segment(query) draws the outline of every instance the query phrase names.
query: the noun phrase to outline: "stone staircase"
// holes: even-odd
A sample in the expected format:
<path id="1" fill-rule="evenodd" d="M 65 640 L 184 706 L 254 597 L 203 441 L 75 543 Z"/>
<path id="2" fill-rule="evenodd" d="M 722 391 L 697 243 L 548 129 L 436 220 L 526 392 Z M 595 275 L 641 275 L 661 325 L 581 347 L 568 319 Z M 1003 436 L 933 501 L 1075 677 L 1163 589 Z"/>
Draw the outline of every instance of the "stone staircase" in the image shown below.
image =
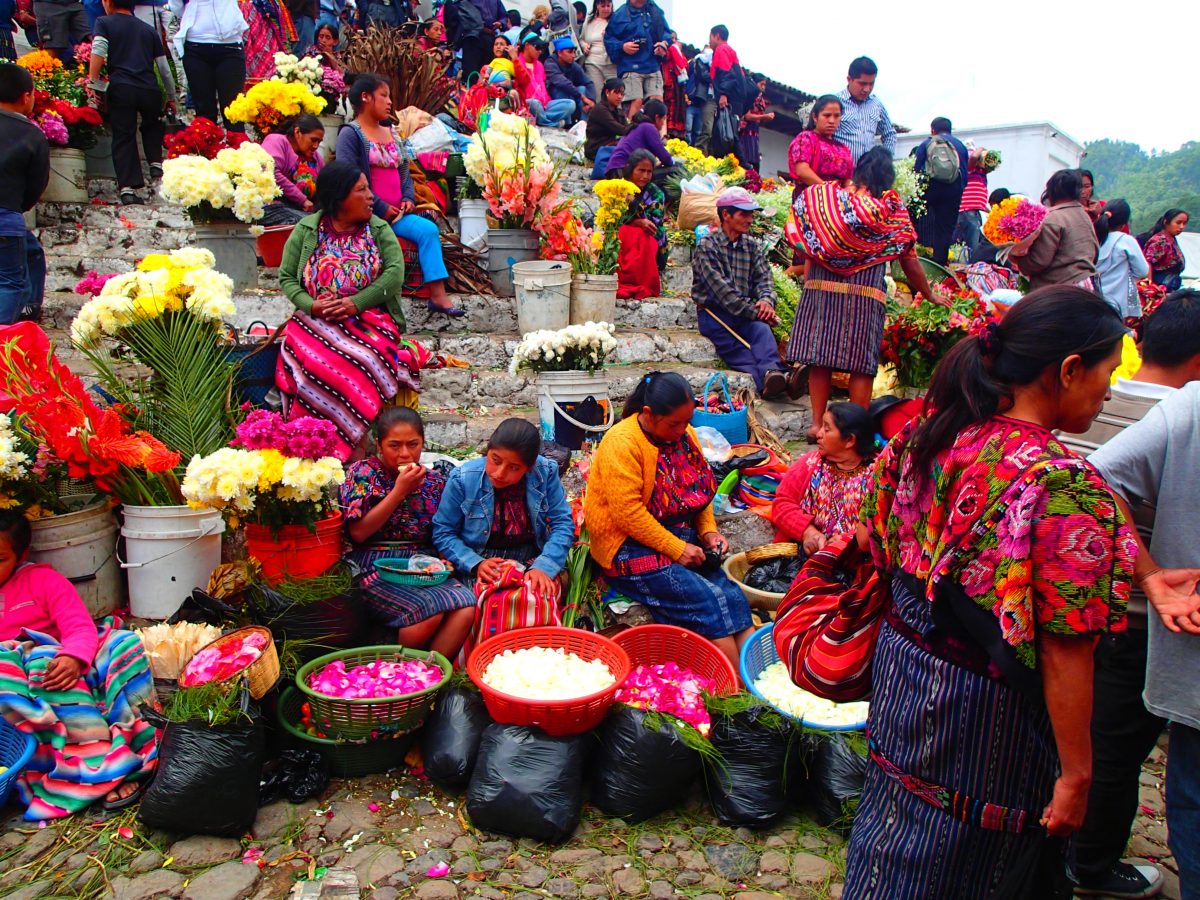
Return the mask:
<path id="1" fill-rule="evenodd" d="M 428 312 L 422 302 L 403 301 L 410 334 L 438 352 L 469 362 L 469 368 L 448 368 L 423 372 L 421 406 L 427 421 L 430 446 L 443 449 L 480 446 L 502 418 L 515 414 L 536 420 L 536 379 L 528 373 L 511 374 L 507 368 L 518 339 L 515 299 L 463 295 L 454 299 L 468 312 L 459 320 Z M 38 225 L 47 257 L 47 293 L 42 324 L 57 345 L 60 358 L 86 376 L 88 362 L 70 346 L 67 330 L 83 299 L 71 290 L 86 271 L 128 272 L 142 256 L 186 246 L 195 236 L 184 211 L 155 197 L 143 207 L 115 205 L 115 184 L 94 178 L 90 204 L 43 204 L 38 207 Z M 663 279 L 666 296 L 642 301 L 619 301 L 616 319 L 618 347 L 605 371 L 611 400 L 622 404 L 644 374 L 654 370 L 680 371 L 698 391 L 712 372 L 722 368 L 710 342 L 696 331 L 696 313 L 690 298 L 691 268 L 685 261 L 673 258 Z M 293 308 L 278 290 L 276 270 L 260 268 L 259 289 L 235 296 L 237 311 L 232 324 L 241 330 L 258 320 L 273 328 L 286 320 Z M 761 420 L 785 441 L 802 439 L 812 417 L 806 400 L 796 403 L 762 403 L 755 408 Z M 563 187 L 583 207 L 594 208 L 594 197 L 583 166 L 566 167 Z M 731 390 L 753 386 L 749 376 L 727 371 Z"/>

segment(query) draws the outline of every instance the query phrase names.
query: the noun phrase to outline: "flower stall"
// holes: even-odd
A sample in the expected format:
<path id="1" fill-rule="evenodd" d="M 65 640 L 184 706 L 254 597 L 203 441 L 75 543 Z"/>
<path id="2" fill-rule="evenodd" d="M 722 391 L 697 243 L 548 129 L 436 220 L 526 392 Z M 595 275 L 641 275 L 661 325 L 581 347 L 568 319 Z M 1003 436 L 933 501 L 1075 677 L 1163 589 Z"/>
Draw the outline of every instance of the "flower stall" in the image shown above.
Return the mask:
<path id="1" fill-rule="evenodd" d="M 468 174 L 480 188 L 495 226 L 488 229 L 489 270 L 497 296 L 510 297 L 515 295 L 512 265 L 537 258 L 542 237 L 551 234 L 556 223 L 562 225 L 564 203 L 569 209 L 569 201 L 562 199 L 559 178 L 561 167 L 550 162 L 546 147 L 536 128 L 523 117 L 496 112 L 490 116 L 487 129 L 473 135 L 463 162 Z"/>
<path id="2" fill-rule="evenodd" d="M 958 289 L 951 293 L 936 285 L 934 289 L 947 295 L 952 302 L 949 308 L 922 298 L 910 306 L 892 297 L 887 300 L 888 316 L 884 331 L 880 358 L 881 364 L 894 370 L 896 387 L 922 392 L 928 386 L 936 365 L 953 346 L 964 337 L 978 333 L 994 316 L 987 303 L 976 293 L 968 289 Z"/>
<path id="3" fill-rule="evenodd" d="M 182 487 L 183 496 L 194 506 L 222 511 L 234 527 L 244 522 L 248 554 L 260 562 L 265 580 L 269 583 L 318 577 L 340 561 L 342 546 L 342 519 L 333 492 L 345 477 L 343 466 L 336 456 L 336 430 L 331 422 L 304 416 L 286 423 L 278 413 L 254 409 L 236 429 L 236 437 L 230 446 L 190 459 Z"/>
<path id="4" fill-rule="evenodd" d="M 190 138 L 202 152 L 177 155 L 166 160 L 160 192 L 164 199 L 184 206 L 195 227 L 197 244 L 212 254 L 217 269 L 231 278 L 235 289 L 242 290 L 258 287 L 257 256 L 253 231 L 237 223 L 253 224 L 262 217 L 265 206 L 282 193 L 274 180 L 274 164 L 269 154 L 258 144 L 247 141 L 235 146 L 220 146 L 228 140 L 212 134 L 206 126 L 200 126 Z M 170 149 L 180 148 L 185 143 L 181 140 Z M 203 154 L 216 148 L 211 157 Z"/>
<path id="5" fill-rule="evenodd" d="M 98 112 L 87 105 L 84 87 L 85 73 L 82 63 L 67 67 L 54 55 L 42 50 L 35 50 L 18 58 L 17 63 L 28 70 L 33 78 L 35 89 L 35 104 L 31 119 L 42 131 L 50 145 L 50 179 L 42 196 L 42 201 L 81 203 L 88 202 L 85 152 L 94 146 L 103 127 L 103 122 Z"/>
<path id="6" fill-rule="evenodd" d="M 595 216 L 595 230 L 588 230 L 572 215 L 561 229 L 555 231 L 556 237 L 548 237 L 542 252 L 556 251 L 571 262 L 573 270 L 569 322 L 576 325 L 588 322 L 614 322 L 616 317 L 617 271 L 620 247 L 618 235 L 622 220 L 632 201 L 640 192 L 636 185 L 623 179 L 609 179 L 597 183 L 592 190 L 600 201 Z"/>
<path id="7" fill-rule="evenodd" d="M 539 331 L 526 334 L 516 348 L 509 369 L 514 374 L 523 371 L 536 373 L 539 415 L 543 437 L 577 450 L 586 436 L 601 434 L 613 423 L 613 408 L 608 396 L 607 379 L 600 371 L 617 345 L 613 326 L 606 322 L 588 322 L 580 325 L 572 325 L 557 331 Z"/>
<path id="8" fill-rule="evenodd" d="M 277 52 L 273 58 L 275 70 L 274 80 L 289 84 L 298 84 L 304 86 L 316 97 L 324 102 L 324 108 L 317 114 L 326 132 L 319 149 L 327 162 L 333 160 L 338 130 L 345 120 L 338 110 L 338 106 L 346 89 L 345 81 L 341 72 L 335 68 L 323 65 L 319 59 L 311 56 L 297 57 L 289 53 Z"/>

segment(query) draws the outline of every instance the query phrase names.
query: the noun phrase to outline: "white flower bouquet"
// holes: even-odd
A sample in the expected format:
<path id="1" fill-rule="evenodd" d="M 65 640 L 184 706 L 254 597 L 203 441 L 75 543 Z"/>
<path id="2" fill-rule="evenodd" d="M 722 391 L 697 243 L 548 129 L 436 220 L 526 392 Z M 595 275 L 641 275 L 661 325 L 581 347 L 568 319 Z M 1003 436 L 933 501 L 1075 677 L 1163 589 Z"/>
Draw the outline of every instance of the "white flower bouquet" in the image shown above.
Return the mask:
<path id="1" fill-rule="evenodd" d="M 322 68 L 320 61 L 313 57 L 307 57 L 299 58 L 294 55 L 283 52 L 276 52 L 273 58 L 276 79 L 288 83 L 295 83 L 302 84 L 310 89 L 315 96 L 321 96 L 323 75 Z"/>
<path id="2" fill-rule="evenodd" d="M 537 372 L 550 371 L 587 371 L 591 373 L 604 366 L 608 356 L 617 346 L 613 325 L 605 322 L 589 322 L 582 325 L 572 325 L 556 331 L 542 330 L 525 334 L 517 347 L 510 365 L 510 372 L 527 371 Z"/>
<path id="3" fill-rule="evenodd" d="M 195 224 L 235 219 L 251 224 L 262 217 L 265 206 L 282 193 L 274 179 L 274 162 L 268 153 L 258 144 L 247 142 L 236 148 L 227 148 L 219 151 L 214 159 L 189 154 L 163 162 L 164 172 L 160 192 L 164 199 L 184 206 Z"/>
<path id="4" fill-rule="evenodd" d="M 915 159 L 910 156 L 894 162 L 895 176 L 893 188 L 900 196 L 911 217 L 914 221 L 925 213 L 925 191 L 928 184 L 928 180 L 926 174 L 915 171 Z"/>

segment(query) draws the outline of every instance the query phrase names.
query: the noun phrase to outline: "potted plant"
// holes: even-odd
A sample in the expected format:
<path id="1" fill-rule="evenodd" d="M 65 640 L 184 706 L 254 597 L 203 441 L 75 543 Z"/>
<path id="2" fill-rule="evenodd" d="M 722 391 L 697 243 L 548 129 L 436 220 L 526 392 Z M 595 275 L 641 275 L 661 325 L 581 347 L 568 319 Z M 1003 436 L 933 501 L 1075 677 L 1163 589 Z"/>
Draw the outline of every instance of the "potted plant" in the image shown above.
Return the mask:
<path id="1" fill-rule="evenodd" d="M 514 264 L 537 259 L 540 242 L 539 232 L 544 233 L 548 225 L 543 219 L 560 210 L 563 203 L 559 181 L 560 167 L 551 163 L 545 146 L 536 128 L 521 116 L 495 112 L 490 116 L 487 130 L 473 134 L 464 162 L 468 174 L 481 189 L 491 217 L 496 224 L 488 229 L 489 269 L 497 295 L 510 298 L 515 292 L 511 269 Z"/>
<path id="2" fill-rule="evenodd" d="M 608 381 L 600 371 L 617 345 L 613 326 L 606 322 L 589 322 L 553 331 L 539 331 L 526 334 L 517 346 L 510 364 L 510 373 L 525 371 L 536 373 L 539 416 L 544 437 L 578 449 L 578 439 L 585 433 L 603 433 L 613 422 L 613 409 L 608 397 Z M 605 423 L 580 422 L 573 414 L 579 405 L 590 398 L 606 409 Z"/>
<path id="3" fill-rule="evenodd" d="M 135 616 L 164 619 L 175 612 L 194 587 L 203 586 L 220 559 L 222 523 L 218 515 L 183 505 L 176 471 L 182 456 L 135 423 L 142 417 L 139 411 L 118 402 L 101 408 L 79 378 L 55 357 L 44 333 L 30 322 L 11 327 L 7 341 L 0 346 L 0 373 L 20 428 L 66 466 L 69 477 L 89 480 L 124 505 L 124 525 L 121 532 L 126 544 L 123 566 L 128 572 L 130 603 Z"/>
<path id="4" fill-rule="evenodd" d="M 636 185 L 624 179 L 612 179 L 598 182 L 593 189 L 600 202 L 595 217 L 595 232 L 589 232 L 575 221 L 565 223 L 563 227 L 554 229 L 552 233 L 559 236 L 547 241 L 567 240 L 567 258 L 571 261 L 574 272 L 570 300 L 570 324 L 577 325 L 587 322 L 614 322 L 616 317 L 616 298 L 618 287 L 617 270 L 620 250 L 619 229 L 632 201 L 640 192 Z"/>
<path id="5" fill-rule="evenodd" d="M 303 416 L 286 423 L 278 413 L 254 409 L 238 427 L 233 444 L 202 457 L 194 457 L 188 465 L 181 491 L 191 504 L 222 511 L 234 527 L 244 522 L 248 554 L 260 562 L 265 580 L 274 585 L 287 578 L 297 580 L 320 576 L 341 559 L 342 517 L 333 491 L 345 478 L 343 466 L 336 456 L 336 428 L 328 421 Z"/>
<path id="6" fill-rule="evenodd" d="M 35 106 L 31 119 L 40 128 L 50 144 L 51 176 L 42 197 L 42 201 L 86 203 L 88 199 L 85 151 L 93 147 L 103 127 L 103 122 L 98 112 L 87 105 L 82 82 L 85 73 L 81 63 L 68 68 L 54 55 L 42 50 L 35 50 L 20 57 L 16 62 L 28 70 L 33 78 L 35 89 Z"/>
<path id="7" fill-rule="evenodd" d="M 216 268 L 232 278 L 234 289 L 243 290 L 257 287 L 258 277 L 254 228 L 248 229 L 238 223 L 253 224 L 262 217 L 265 205 L 282 193 L 274 180 L 274 161 L 259 144 L 246 141 L 235 147 L 210 132 L 194 135 L 203 152 L 171 156 L 164 162 L 164 174 L 159 193 L 167 200 L 184 206 L 195 227 L 197 245 L 213 254 Z M 203 128 L 215 129 L 215 125 L 207 123 Z M 171 146 L 172 153 L 181 143 L 177 142 Z"/>

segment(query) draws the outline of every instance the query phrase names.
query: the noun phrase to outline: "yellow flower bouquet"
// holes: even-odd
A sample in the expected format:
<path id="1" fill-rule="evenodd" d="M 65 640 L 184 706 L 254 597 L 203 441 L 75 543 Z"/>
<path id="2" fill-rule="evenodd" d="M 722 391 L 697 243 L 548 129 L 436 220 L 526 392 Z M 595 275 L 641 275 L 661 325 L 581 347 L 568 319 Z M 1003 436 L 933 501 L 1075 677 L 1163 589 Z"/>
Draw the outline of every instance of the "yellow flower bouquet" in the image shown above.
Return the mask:
<path id="1" fill-rule="evenodd" d="M 137 415 L 133 425 L 149 432 L 186 458 L 196 453 L 206 453 L 226 443 L 232 431 L 225 403 L 234 370 L 223 334 L 224 322 L 235 313 L 232 279 L 214 269 L 215 260 L 211 251 L 187 246 L 167 254 L 152 254 L 142 259 L 135 271 L 116 275 L 105 282 L 99 294 L 83 305 L 71 326 L 71 340 L 92 363 L 105 390 Z M 131 359 L 144 369 L 133 374 L 117 368 Z"/>
<path id="2" fill-rule="evenodd" d="M 239 94 L 225 110 L 225 114 L 231 122 L 251 123 L 263 138 L 282 121 L 303 114 L 319 115 L 325 108 L 327 102 L 307 85 L 299 82 L 288 82 L 278 79 L 268 79 L 253 85 L 249 90 Z"/>
<path id="3" fill-rule="evenodd" d="M 619 253 L 619 228 L 632 200 L 642 192 L 634 183 L 624 179 L 608 179 L 597 183 L 592 189 L 601 202 L 594 218 L 595 229 L 592 235 L 591 246 L 569 255 L 575 272 L 590 274 L 614 274 L 617 268 Z"/>

